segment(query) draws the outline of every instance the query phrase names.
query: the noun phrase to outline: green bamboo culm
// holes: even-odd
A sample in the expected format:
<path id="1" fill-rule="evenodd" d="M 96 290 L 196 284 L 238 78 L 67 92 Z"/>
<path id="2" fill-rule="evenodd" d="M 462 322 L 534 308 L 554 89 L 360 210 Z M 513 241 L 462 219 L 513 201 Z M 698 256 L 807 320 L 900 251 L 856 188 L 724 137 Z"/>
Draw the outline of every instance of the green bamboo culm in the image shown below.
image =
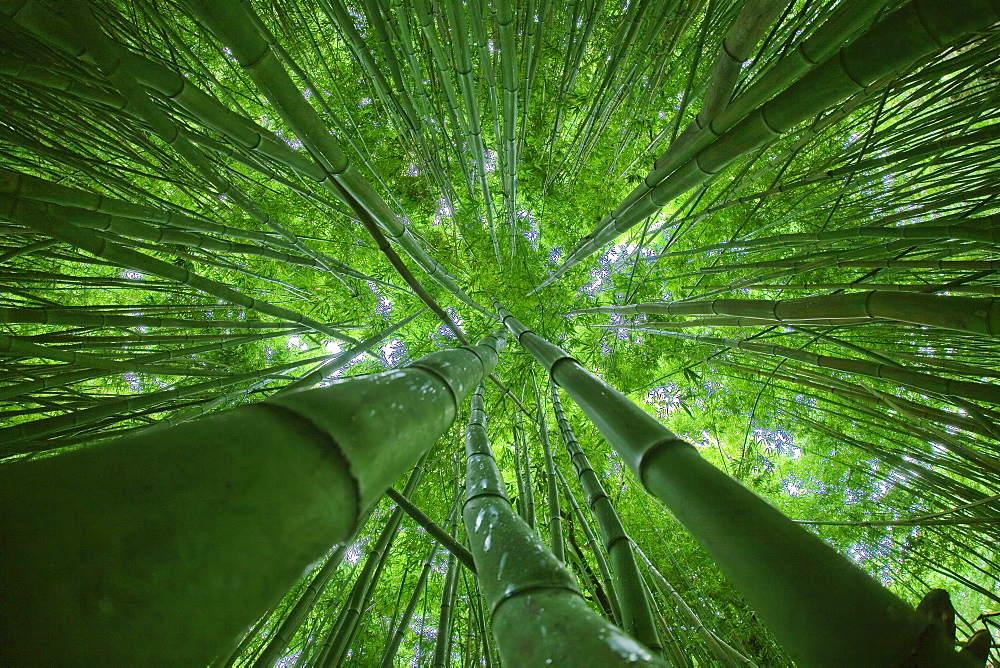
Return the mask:
<path id="1" fill-rule="evenodd" d="M 555 472 L 560 481 L 561 486 L 569 502 L 572 513 L 585 538 L 597 565 L 601 580 L 599 584 L 593 576 L 594 587 L 603 586 L 604 597 L 597 595 L 598 603 L 605 612 L 605 617 L 617 624 L 621 624 L 622 615 L 617 595 L 613 583 L 610 569 L 596 536 L 573 493 L 561 471 L 557 468 Z M 582 560 L 582 551 L 576 545 L 573 535 L 573 525 L 572 521 L 567 521 L 569 544 L 575 549 Z M 569 554 L 574 554 L 572 549 Z"/>
<path id="2" fill-rule="evenodd" d="M 617 594 L 621 608 L 623 628 L 652 649 L 662 653 L 661 643 L 657 634 L 646 590 L 634 556 L 632 543 L 609 497 L 575 435 L 564 412 L 557 388 L 550 383 L 550 391 L 554 410 L 566 450 L 586 496 L 588 504 L 597 522 L 603 544 L 612 562 Z"/>
<path id="3" fill-rule="evenodd" d="M 549 372 L 552 381 L 571 396 L 652 495 L 657 496 L 696 539 L 748 601 L 793 660 L 802 666 L 898 666 L 916 656 L 927 663 L 914 665 L 957 666 L 968 665 L 933 633 L 922 638 L 926 625 L 910 607 L 814 535 L 805 530 L 702 458 L 694 447 L 678 437 L 621 393 L 590 372 L 563 350 L 529 330 L 499 304 L 499 316 L 520 344 Z"/>
<path id="4" fill-rule="evenodd" d="M 382 668 L 392 668 L 395 664 L 396 653 L 408 630 L 421 595 L 425 586 L 433 565 L 434 559 L 438 549 L 438 542 L 433 542 L 427 557 L 424 561 L 421 571 L 399 623 L 396 627 L 385 649 L 380 666 Z"/>
<path id="5" fill-rule="evenodd" d="M 541 396 L 538 389 L 536 378 L 532 374 L 532 381 L 537 410 L 537 425 L 544 458 L 546 478 L 546 495 L 548 514 L 548 526 L 549 540 L 552 552 L 561 561 L 565 561 L 562 521 L 554 461 L 551 450 L 548 435 L 548 430 Z"/>
<path id="6" fill-rule="evenodd" d="M 441 598 L 441 604 L 434 653 L 432 663 L 434 668 L 447 666 L 450 656 L 452 640 L 454 613 L 458 587 L 458 576 L 461 566 L 457 563 L 454 553 L 450 553 L 448 559 L 444 585 Z"/>
<path id="7" fill-rule="evenodd" d="M 495 367 L 506 337 L 500 332 L 470 346 L 429 354 L 406 367 L 295 393 L 169 428 L 117 439 L 45 459 L 15 463 L 0 469 L 0 497 L 8 524 L 0 539 L 0 621 L 5 629 L 5 660 L 15 664 L 33 664 L 58 657 L 63 664 L 178 665 L 206 663 L 231 647 L 239 635 L 279 600 L 309 566 L 353 533 L 362 513 L 448 429 L 464 399 Z"/>
<path id="8" fill-rule="evenodd" d="M 577 588 L 574 578 L 544 545 L 533 530 L 513 511 L 489 443 L 483 397 L 484 389 L 481 385 L 473 396 L 470 419 L 466 433 L 467 475 L 463 521 L 475 560 L 481 588 L 490 612 L 492 631 L 503 662 L 508 666 L 577 665 L 611 666 L 628 665 L 664 665 L 660 659 L 621 630 L 591 610 Z"/>
<path id="9" fill-rule="evenodd" d="M 783 300 L 743 299 L 725 299 L 644 303 L 616 306 L 604 306 L 578 310 L 573 313 L 649 314 L 682 316 L 699 315 L 731 316 L 756 319 L 762 324 L 797 323 L 815 320 L 847 321 L 843 324 L 885 320 L 995 337 L 1000 335 L 1000 311 L 995 298 L 979 298 L 939 295 L 916 292 L 904 292 L 871 290 L 864 292 L 835 294 Z"/>
<path id="10" fill-rule="evenodd" d="M 456 539 L 441 526 L 435 523 L 403 494 L 390 487 L 385 493 L 420 526 L 426 530 L 439 544 L 452 554 L 468 569 L 473 573 L 476 573 L 474 560 L 470 552 Z"/>

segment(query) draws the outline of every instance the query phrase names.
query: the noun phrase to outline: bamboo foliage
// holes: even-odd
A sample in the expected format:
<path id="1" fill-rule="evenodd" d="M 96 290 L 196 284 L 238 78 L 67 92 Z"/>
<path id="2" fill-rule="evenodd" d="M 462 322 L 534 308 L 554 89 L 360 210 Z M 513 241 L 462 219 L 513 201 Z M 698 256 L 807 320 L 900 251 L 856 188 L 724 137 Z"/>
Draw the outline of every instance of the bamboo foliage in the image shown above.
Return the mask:
<path id="1" fill-rule="evenodd" d="M 934 14 L 931 6 L 919 10 L 909 5 L 887 17 L 869 31 L 770 100 L 753 110 L 737 111 L 742 108 L 734 101 L 729 115 L 700 133 L 707 140 L 690 139 L 682 162 L 680 157 L 655 169 L 595 230 L 581 240 L 564 263 L 538 287 L 549 285 L 577 262 L 651 215 L 669 200 L 718 173 L 742 154 L 760 146 L 849 95 L 865 88 L 887 74 L 907 67 L 918 59 L 996 21 L 999 8 L 984 2 L 960 18 L 935 4 L 940 13 Z M 882 40 L 883 35 L 898 31 L 910 35 L 910 41 L 899 45 Z"/>
<path id="2" fill-rule="evenodd" d="M 671 661 L 679 665 L 851 665 L 954 660 L 910 608 L 929 589 L 947 588 L 976 642 L 977 616 L 995 607 L 998 448 L 996 282 L 998 3 L 700 0 L 696 2 L 329 0 L 264 3 L 241 0 L 3 0 L 0 11 L 0 474 L 10 533 L 3 538 L 2 656 L 5 662 L 241 665 L 626 663 Z M 543 396 L 525 401 L 533 353 L 593 423 L 568 404 L 547 415 Z M 495 293 L 545 338 L 502 316 L 528 350 L 497 356 L 496 318 L 479 304 Z M 481 389 L 469 431 L 476 434 L 466 495 L 461 494 L 462 402 L 486 376 L 498 387 Z M 802 531 L 802 524 L 861 566 L 871 580 Z M 567 450 L 551 447 L 549 427 L 571 435 Z M 728 479 L 726 473 L 769 500 L 777 511 Z"/>

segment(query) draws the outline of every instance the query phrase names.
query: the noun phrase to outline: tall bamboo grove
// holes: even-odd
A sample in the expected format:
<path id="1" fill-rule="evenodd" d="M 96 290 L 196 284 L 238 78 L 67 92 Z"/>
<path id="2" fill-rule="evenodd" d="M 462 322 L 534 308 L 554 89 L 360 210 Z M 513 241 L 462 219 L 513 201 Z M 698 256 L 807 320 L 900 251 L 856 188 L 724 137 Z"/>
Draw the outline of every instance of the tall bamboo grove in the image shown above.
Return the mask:
<path id="1" fill-rule="evenodd" d="M 679 666 L 985 666 L 1000 628 L 1000 254 L 1000 2 L 917 0 L 517 0 L 0 0 L 0 662 L 12 665 L 407 666 L 668 665 Z"/>

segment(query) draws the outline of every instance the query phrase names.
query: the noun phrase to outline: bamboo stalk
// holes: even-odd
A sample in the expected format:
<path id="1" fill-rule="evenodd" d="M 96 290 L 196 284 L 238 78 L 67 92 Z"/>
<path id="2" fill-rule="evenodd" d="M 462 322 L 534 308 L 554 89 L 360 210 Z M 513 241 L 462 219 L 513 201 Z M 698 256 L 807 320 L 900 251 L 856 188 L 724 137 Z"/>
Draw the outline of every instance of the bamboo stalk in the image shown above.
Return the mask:
<path id="1" fill-rule="evenodd" d="M 625 662 L 641 665 L 664 665 L 661 661 L 628 635 L 591 611 L 581 596 L 571 575 L 542 544 L 536 534 L 513 512 L 487 438 L 482 385 L 472 399 L 472 410 L 466 434 L 467 488 L 463 517 L 484 595 L 491 611 L 493 633 L 503 661 L 508 665 L 563 665 L 584 656 L 596 665 L 612 665 Z"/>
<path id="2" fill-rule="evenodd" d="M 120 663 L 206 663 L 285 592 L 306 566 L 352 533 L 363 511 L 446 430 L 474 384 L 493 368 L 504 339 L 490 336 L 479 346 L 435 353 L 401 369 L 301 392 L 138 437 L 128 437 L 42 460 L 17 463 L 0 468 L 1 491 L 12 525 L 2 538 L 4 605 L 1 611 L 8 634 L 7 656 L 38 656 L 39 648 L 62 660 L 90 663 L 96 658 L 120 657 Z M 80 506 L 55 503 L 48 491 L 56 487 L 90 502 Z M 384 441 L 387 428 L 397 437 Z"/>
<path id="3" fill-rule="evenodd" d="M 533 333 L 500 306 L 499 314 L 507 328 L 552 376 L 553 380 L 575 400 L 650 492 L 659 498 L 706 549 L 726 575 L 733 581 L 794 660 L 807 665 L 858 665 L 868 663 L 891 665 L 904 661 L 916 648 L 923 626 L 912 609 L 831 548 L 700 457 L 694 448 L 680 439 L 611 386 L 590 373 L 564 351 Z M 963 665 L 951 648 L 932 639 L 922 649 L 941 665 Z M 793 560 L 797 569 L 786 567 Z M 881 636 L 875 641 L 874 628 Z"/>

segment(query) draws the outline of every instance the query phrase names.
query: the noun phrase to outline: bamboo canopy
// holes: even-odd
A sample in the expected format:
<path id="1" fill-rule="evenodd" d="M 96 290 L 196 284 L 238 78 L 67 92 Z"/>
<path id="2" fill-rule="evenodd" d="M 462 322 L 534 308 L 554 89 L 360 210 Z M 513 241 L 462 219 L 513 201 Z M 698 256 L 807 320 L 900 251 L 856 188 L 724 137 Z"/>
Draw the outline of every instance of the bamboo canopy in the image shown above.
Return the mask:
<path id="1" fill-rule="evenodd" d="M 1000 392 L 1000 250 L 1000 1 L 874 0 L 569 0 L 0 0 L 0 509 L 0 663 L 14 665 L 391 666 L 395 665 L 980 666 L 995 658 L 1000 587 Z"/>

